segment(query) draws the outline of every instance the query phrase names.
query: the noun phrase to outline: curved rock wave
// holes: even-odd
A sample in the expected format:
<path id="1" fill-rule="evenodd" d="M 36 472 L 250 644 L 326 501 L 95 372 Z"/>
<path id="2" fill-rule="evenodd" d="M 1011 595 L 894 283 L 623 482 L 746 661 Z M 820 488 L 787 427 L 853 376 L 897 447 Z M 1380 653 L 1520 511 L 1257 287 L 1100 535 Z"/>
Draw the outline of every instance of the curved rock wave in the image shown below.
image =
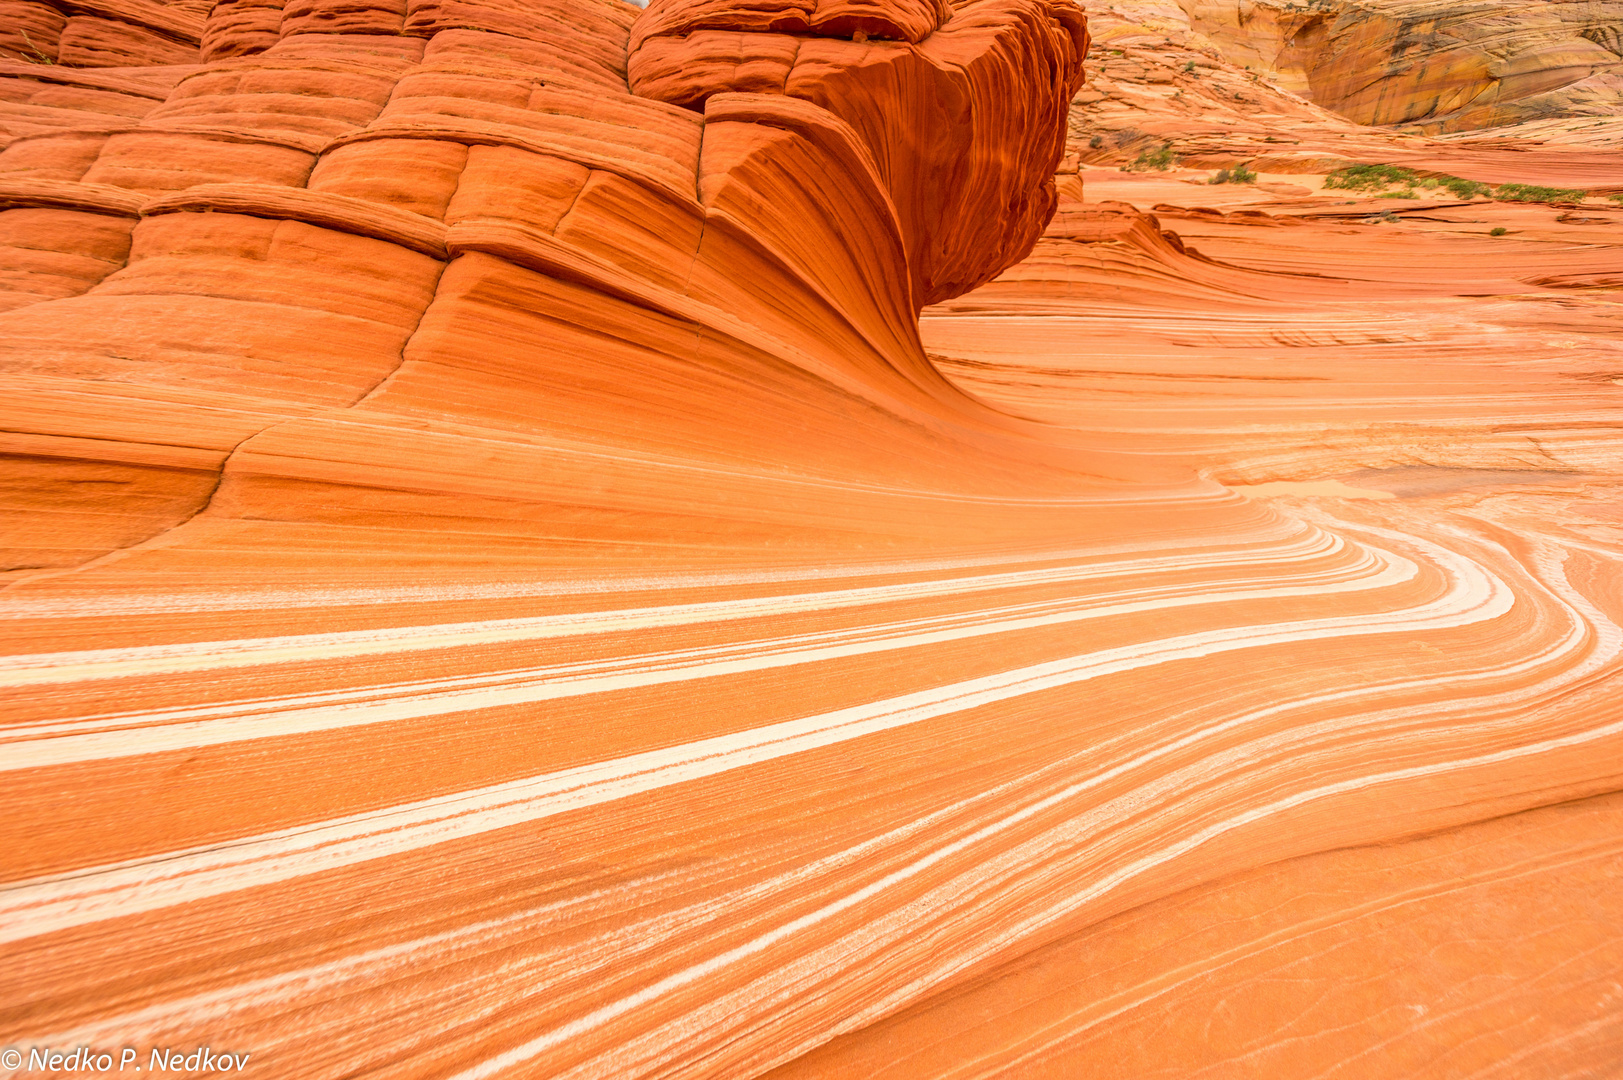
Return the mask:
<path id="1" fill-rule="evenodd" d="M 1281 955 L 1322 988 L 1408 945 L 1360 921 L 1400 894 L 1436 934 L 1477 887 L 1535 920 L 1510 865 L 1570 899 L 1617 869 L 1613 799 L 1620 774 L 1618 516 L 1611 298 L 1540 280 L 1610 273 L 1604 237 L 1559 260 L 1535 243 L 1482 269 L 1484 249 L 1415 225 L 1407 258 L 1333 213 L 1075 201 L 1077 176 L 1055 180 L 1088 36 L 1075 9 L 1037 0 L 821 5 L 407 3 L 30 8 L 58 64 L 12 62 L 0 172 L 7 545 L 0 888 L 4 1040 L 32 1045 L 231 1046 L 268 1075 L 621 1076 L 1012 1074 L 1134 1039 L 1156 993 L 1199 1015 L 1217 985 L 1249 993 Z M 1602 1011 L 1579 992 L 1497 1061 L 1547 1062 Z M 1616 950 L 1615 934 L 1553 935 L 1514 969 L 1527 980 Z M 1342 968 L 1295 941 L 1377 942 Z M 1246 1009 L 1229 1027 L 1239 1045 L 1282 1013 L 1278 1003 Z M 1421 1005 L 1475 993 L 1459 963 Z M 1376 1031 L 1381 1010 L 1337 1005 L 1348 1030 Z M 1394 1076 L 1407 1057 L 1374 1055 L 1360 1069 Z"/>

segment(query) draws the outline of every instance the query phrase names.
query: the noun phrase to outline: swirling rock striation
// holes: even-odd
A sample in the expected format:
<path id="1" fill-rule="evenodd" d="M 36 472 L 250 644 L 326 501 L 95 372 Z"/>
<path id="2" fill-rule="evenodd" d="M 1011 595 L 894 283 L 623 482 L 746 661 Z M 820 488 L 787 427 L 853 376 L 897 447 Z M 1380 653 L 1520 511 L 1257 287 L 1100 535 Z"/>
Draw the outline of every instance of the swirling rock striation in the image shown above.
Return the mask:
<path id="1" fill-rule="evenodd" d="M 638 407 L 597 420 L 567 402 L 605 377 L 551 366 L 523 379 L 467 334 L 494 319 L 512 334 L 554 334 L 536 288 L 576 295 L 596 328 L 576 332 L 613 337 L 626 365 L 672 365 L 665 392 L 723 402 L 722 381 L 750 372 L 788 402 L 823 392 L 897 414 L 902 444 L 920 422 L 1006 431 L 1008 424 L 950 388 L 921 356 L 912 322 L 918 307 L 980 283 L 1026 253 L 1053 208 L 1053 170 L 1086 39 L 1079 14 L 1027 0 L 966 6 L 919 45 L 827 40 L 834 53 L 803 65 L 789 94 L 726 89 L 695 111 L 629 92 L 625 67 L 635 9 L 607 2 L 533 18 L 505 6 L 303 7 L 267 14 L 272 8 L 218 5 L 202 25 L 202 59 L 164 96 L 108 132 L 22 130 L 0 156 L 16 282 L 4 349 L 10 366 L 47 397 L 110 380 L 138 399 L 157 425 L 186 433 L 183 446 L 114 438 L 94 469 L 141 495 L 101 499 L 91 486 L 77 526 L 52 522 L 53 550 L 19 549 L 14 566 L 66 566 L 140 542 L 186 520 L 211 498 L 216 511 L 264 487 L 220 474 L 226 454 L 244 464 L 281 423 L 358 404 L 378 390 L 425 402 L 463 401 L 472 412 L 429 410 L 489 422 L 488 395 L 496 393 L 514 430 L 535 430 L 533 416 L 578 411 L 571 433 L 624 426 Z M 656 446 L 690 441 L 656 416 L 691 413 L 670 400 L 633 423 Z M 80 448 L 33 458 L 42 478 L 89 467 Z M 710 326 L 688 358 L 668 357 L 667 341 Z M 198 393 L 215 396 L 209 423 L 190 423 Z M 645 28 L 667 27 L 677 15 L 659 8 L 642 17 Z M 731 377 L 709 353 L 736 353 Z M 36 439 L 82 438 L 46 425 Z M 788 389 L 807 378 L 827 391 Z"/>
<path id="2" fill-rule="evenodd" d="M 1546 1004 L 1453 1062 L 1503 1070 L 1604 1068 L 1617 1025 L 1605 989 L 1614 967 L 1619 672 L 1616 231 L 1604 209 L 1284 196 L 1083 167 L 1086 30 L 1076 9 L 1044 0 L 625 5 L 616 0 L 303 0 L 91 7 L 25 4 L 42 55 L 6 62 L 0 177 L 6 548 L 0 818 L 0 1042 L 47 1046 L 202 1046 L 249 1052 L 263 1076 L 716 1076 L 1060 1070 L 1073 1051 L 1134 1073 L 1265 1060 L 1276 1075 L 1397 1075 L 1506 1016 L 1460 926 L 1541 931 L 1503 970 Z M 1493 168 L 1531 159 L 1562 183 L 1606 172 L 1602 156 L 1412 139 L 1404 151 Z M 1192 1025 L 1234 999 L 1220 1042 L 1183 1034 L 1130 1056 L 1159 1000 Z M 1342 147 L 1385 139 L 1295 101 L 1296 131 Z M 1322 992 L 1318 1011 L 1260 993 L 1278 969 Z M 1214 161 L 1268 135 L 1211 124 L 1202 136 Z"/>
<path id="3" fill-rule="evenodd" d="M 798 7 L 735 9 L 686 0 L 662 0 L 653 4 L 632 37 L 628 62 L 631 87 L 640 95 L 697 109 L 718 93 L 736 91 L 781 95 L 814 103 L 851 125 L 898 219 L 919 304 L 935 303 L 976 287 L 1025 254 L 1054 211 L 1053 171 L 1062 147 L 1068 101 L 1080 85 L 1088 38 L 1082 14 L 1069 0 L 1042 3 L 981 3 L 943 24 L 947 8 L 896 3 L 887 9 L 831 1 L 807 12 Z"/>

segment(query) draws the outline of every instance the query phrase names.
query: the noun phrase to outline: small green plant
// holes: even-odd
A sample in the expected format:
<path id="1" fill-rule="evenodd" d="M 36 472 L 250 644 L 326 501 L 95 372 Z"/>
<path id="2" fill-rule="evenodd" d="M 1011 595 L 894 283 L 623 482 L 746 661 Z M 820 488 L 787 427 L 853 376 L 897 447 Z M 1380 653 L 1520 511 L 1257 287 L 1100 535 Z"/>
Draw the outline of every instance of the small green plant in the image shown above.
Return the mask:
<path id="1" fill-rule="evenodd" d="M 1608 199 L 1623 204 L 1623 192 L 1619 192 L 1607 196 Z"/>
<path id="2" fill-rule="evenodd" d="M 1508 232 L 1507 228 L 1502 226 L 1491 229 L 1489 235 L 1495 237 L 1503 236 Z"/>
<path id="3" fill-rule="evenodd" d="M 1504 184 L 1494 190 L 1494 198 L 1503 201 L 1544 203 L 1582 201 L 1588 193 L 1581 189 L 1563 189 L 1544 186 L 1516 184 Z"/>
<path id="4" fill-rule="evenodd" d="M 1396 223 L 1399 219 L 1392 211 L 1388 211 L 1383 214 L 1379 220 L 1386 223 Z"/>
<path id="5" fill-rule="evenodd" d="M 1178 161 L 1171 144 L 1167 143 L 1157 150 L 1153 151 L 1147 150 L 1140 152 L 1129 167 L 1133 171 L 1147 171 L 1151 169 L 1165 171 L 1174 167 Z"/>
<path id="6" fill-rule="evenodd" d="M 1191 59 L 1185 65 L 1183 69 L 1184 73 L 1190 73 L 1194 71 L 1196 67 L 1195 61 Z"/>
<path id="7" fill-rule="evenodd" d="M 1090 138 L 1088 145 L 1092 149 L 1099 149 L 1103 144 L 1103 136 L 1096 134 Z"/>
<path id="8" fill-rule="evenodd" d="M 1245 164 L 1241 163 L 1221 170 L 1210 179 L 1209 183 L 1214 185 L 1227 184 L 1254 184 L 1258 178 L 1256 172 L 1249 170 Z"/>

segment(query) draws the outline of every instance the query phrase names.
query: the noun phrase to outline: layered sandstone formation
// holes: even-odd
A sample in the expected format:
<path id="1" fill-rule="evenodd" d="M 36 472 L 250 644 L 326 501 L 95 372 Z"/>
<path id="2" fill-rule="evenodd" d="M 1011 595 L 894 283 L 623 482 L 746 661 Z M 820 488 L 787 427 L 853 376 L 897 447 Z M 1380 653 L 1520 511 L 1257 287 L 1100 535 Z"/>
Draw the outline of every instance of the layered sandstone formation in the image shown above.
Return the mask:
<path id="1" fill-rule="evenodd" d="M 1197 30 L 1217 45 L 1228 60 L 1268 75 L 1292 92 L 1362 124 L 1417 124 L 1429 131 L 1462 131 L 1548 117 L 1615 115 L 1623 98 L 1623 5 L 1613 0 L 1557 0 L 1530 4 L 1521 0 L 1474 0 L 1468 3 L 1417 0 L 1177 0 Z"/>
<path id="2" fill-rule="evenodd" d="M 33 54 L 1 67 L 5 549 L 0 1044 L 236 1050 L 263 1076 L 1077 1075 L 1243 1075 L 1583 1074 L 1623 1060 L 1617 1001 L 1620 571 L 1620 207 L 1364 198 L 1317 191 L 1322 165 L 1369 155 L 1484 178 L 1623 189 L 1615 154 L 1542 142 L 1440 141 L 1364 130 L 1199 52 L 1282 124 L 1181 88 L 1169 56 L 1194 45 L 1120 12 L 1097 19 L 1093 89 L 1081 85 L 1089 28 L 1060 0 L 812 2 L 408 0 L 101 6 L 15 0 Z M 1208 185 L 1209 168 L 1120 172 L 1106 166 L 1169 142 L 1187 167 L 1251 160 L 1280 169 L 1258 185 Z"/>
<path id="3" fill-rule="evenodd" d="M 1169 0 L 1122 0 L 1089 14 L 1095 47 L 1090 58 L 1088 83 L 1074 99 L 1071 150 L 1092 164 L 1130 165 L 1141 155 L 1167 146 L 1182 164 L 1218 167 L 1246 161 L 1263 170 L 1320 174 L 1349 163 L 1389 162 L 1496 183 L 1565 184 L 1600 190 L 1623 190 L 1623 156 L 1595 152 L 1623 150 L 1623 97 L 1602 95 L 1593 108 L 1531 111 L 1493 122 L 1501 126 L 1458 131 L 1441 138 L 1425 138 L 1422 131 L 1439 128 L 1434 122 L 1407 124 L 1399 131 L 1363 126 L 1335 111 L 1335 102 L 1303 96 L 1302 81 L 1220 41 L 1223 35 Z M 1370 83 L 1383 93 L 1401 93 L 1414 78 L 1391 76 Z"/>

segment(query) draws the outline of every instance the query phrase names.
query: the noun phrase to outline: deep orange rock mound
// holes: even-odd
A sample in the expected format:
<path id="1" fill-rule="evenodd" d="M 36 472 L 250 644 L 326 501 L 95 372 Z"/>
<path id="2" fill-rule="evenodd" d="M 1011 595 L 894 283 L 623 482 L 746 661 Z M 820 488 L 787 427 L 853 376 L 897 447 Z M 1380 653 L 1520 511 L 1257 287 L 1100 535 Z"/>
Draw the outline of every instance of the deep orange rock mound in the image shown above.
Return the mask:
<path id="1" fill-rule="evenodd" d="M 714 95 L 739 91 L 796 98 L 814 103 L 849 124 L 860 141 L 857 151 L 890 200 L 907 250 L 917 304 L 935 303 L 975 288 L 1027 253 L 1054 209 L 1053 175 L 1065 138 L 1068 101 L 1080 85 L 1089 38 L 1080 10 L 1066 0 L 977 0 L 951 8 L 903 3 L 821 5 L 811 10 L 789 5 L 740 8 L 690 0 L 655 0 L 633 29 L 628 64 L 630 84 L 639 95 L 692 108 L 702 108 Z M 772 102 L 751 105 L 756 120 L 771 123 Z"/>
<path id="2" fill-rule="evenodd" d="M 404 393 L 441 416 L 488 422 L 485 397 L 496 393 L 515 427 L 554 414 L 573 432 L 619 430 L 627 416 L 579 411 L 579 387 L 623 380 L 654 350 L 706 328 L 669 392 L 734 410 L 715 348 L 792 400 L 784 380 L 806 379 L 931 424 L 1009 427 L 945 382 L 922 355 L 913 321 L 920 306 L 976 286 L 1026 254 L 1053 210 L 1053 174 L 1087 36 L 1075 7 L 1006 0 L 935 10 L 921 44 L 808 37 L 791 85 L 774 96 L 718 85 L 700 112 L 629 91 L 627 71 L 670 26 L 740 21 L 720 10 L 638 9 L 612 0 L 547 8 L 456 1 L 408 4 L 216 4 L 204 18 L 186 9 L 132 8 L 120 26 L 163 26 L 191 52 L 178 58 L 153 45 L 148 66 L 113 69 L 18 63 L 8 68 L 18 103 L 0 165 L 11 286 L 0 354 L 39 398 L 18 405 L 35 440 L 81 440 L 101 422 L 68 420 L 81 387 L 107 382 L 126 388 L 144 419 L 88 460 L 79 441 L 25 459 L 32 485 L 79 484 L 41 533 L 32 507 L 22 508 L 12 567 L 68 567 L 152 537 L 199 512 L 307 517 L 302 498 L 270 495 L 277 485 L 223 475 L 223 462 L 284 424 Z M 525 293 L 574 289 L 604 335 L 648 323 L 625 357 L 594 375 L 568 366 L 603 364 L 603 350 L 588 347 L 524 372 L 476 341 L 516 317 L 500 340 L 551 342 L 550 304 Z M 687 441 L 660 416 L 668 407 L 650 399 L 639 439 Z"/>

